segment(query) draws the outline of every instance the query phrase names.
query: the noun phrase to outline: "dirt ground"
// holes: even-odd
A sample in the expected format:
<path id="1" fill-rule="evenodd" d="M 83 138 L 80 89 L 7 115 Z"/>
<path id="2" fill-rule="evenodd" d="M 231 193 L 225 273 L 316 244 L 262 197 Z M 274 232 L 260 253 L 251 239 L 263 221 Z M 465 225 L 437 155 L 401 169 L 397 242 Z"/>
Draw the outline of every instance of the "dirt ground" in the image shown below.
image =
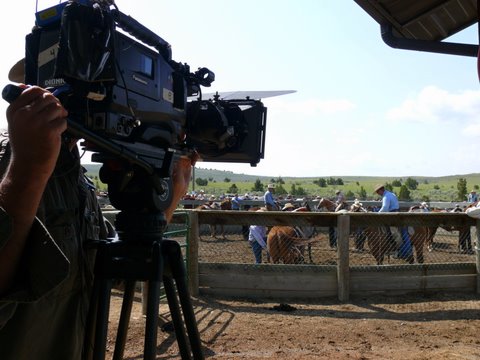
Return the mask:
<path id="1" fill-rule="evenodd" d="M 335 299 L 320 299 L 315 302 L 276 303 L 203 297 L 193 298 L 194 308 L 205 358 L 210 359 L 345 359 L 366 360 L 377 359 L 408 360 L 433 359 L 437 360 L 480 359 L 480 307 L 479 296 L 472 294 L 436 294 L 425 296 L 404 295 L 396 297 L 353 298 L 349 303 L 341 304 Z M 141 312 L 140 293 L 134 302 L 124 359 L 142 359 L 145 319 Z M 169 327 L 170 313 L 166 304 L 160 306 L 157 359 L 180 359 L 174 332 Z M 122 293 L 117 291 L 112 295 L 107 358 L 110 359 L 113 353 L 116 326 L 120 310 Z"/>

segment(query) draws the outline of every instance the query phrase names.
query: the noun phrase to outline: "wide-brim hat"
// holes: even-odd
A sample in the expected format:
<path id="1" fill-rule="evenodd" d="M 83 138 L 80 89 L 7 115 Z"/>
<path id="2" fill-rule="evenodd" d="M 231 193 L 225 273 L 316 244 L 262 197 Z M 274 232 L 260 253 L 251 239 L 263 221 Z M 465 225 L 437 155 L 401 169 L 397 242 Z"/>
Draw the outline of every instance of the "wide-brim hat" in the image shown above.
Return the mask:
<path id="1" fill-rule="evenodd" d="M 284 211 L 290 209 L 295 209 L 295 206 L 291 203 L 287 203 L 283 206 L 282 211 Z"/>
<path id="2" fill-rule="evenodd" d="M 11 81 L 18 83 L 23 83 L 25 80 L 25 59 L 23 58 L 20 60 L 16 62 L 9 71 L 8 75 L 8 79 Z"/>
<path id="3" fill-rule="evenodd" d="M 275 187 L 275 185 L 273 184 L 268 184 L 267 188 L 272 189 L 276 188 Z"/>
<path id="4" fill-rule="evenodd" d="M 378 192 L 380 190 L 385 188 L 385 185 L 383 184 L 377 184 L 374 188 L 374 193 Z"/>

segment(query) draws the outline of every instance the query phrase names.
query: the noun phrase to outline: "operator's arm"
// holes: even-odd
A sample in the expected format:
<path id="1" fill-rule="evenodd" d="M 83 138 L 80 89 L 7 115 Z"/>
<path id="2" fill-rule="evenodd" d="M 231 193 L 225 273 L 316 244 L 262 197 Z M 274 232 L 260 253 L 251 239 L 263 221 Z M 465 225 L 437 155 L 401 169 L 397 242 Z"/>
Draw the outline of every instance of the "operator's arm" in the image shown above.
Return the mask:
<path id="1" fill-rule="evenodd" d="M 0 295 L 9 289 L 16 274 L 29 232 L 32 226 L 44 190 L 50 176 L 54 170 L 61 144 L 61 135 L 66 129 L 66 119 L 67 113 L 58 100 L 49 92 L 38 87 L 29 87 L 7 109 L 8 130 L 11 149 L 11 158 L 5 174 L 0 183 L 0 206 L 9 216 L 12 227 L 11 231 L 0 236 Z"/>
<path id="2" fill-rule="evenodd" d="M 179 202 L 187 191 L 191 177 L 192 170 L 192 166 L 194 166 L 197 159 L 198 159 L 198 155 L 196 152 L 189 157 L 183 156 L 178 159 L 174 165 L 172 177 L 173 185 L 173 197 L 172 202 L 169 208 L 165 211 L 165 215 L 168 223 L 170 221 L 172 216 Z"/>

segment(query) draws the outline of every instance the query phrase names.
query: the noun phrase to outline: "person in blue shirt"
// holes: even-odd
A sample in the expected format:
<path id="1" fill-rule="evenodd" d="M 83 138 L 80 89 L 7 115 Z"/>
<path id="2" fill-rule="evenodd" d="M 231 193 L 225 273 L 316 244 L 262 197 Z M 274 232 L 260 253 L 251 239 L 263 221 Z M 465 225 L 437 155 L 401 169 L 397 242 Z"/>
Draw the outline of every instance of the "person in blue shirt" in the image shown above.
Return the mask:
<path id="1" fill-rule="evenodd" d="M 476 192 L 476 190 L 473 190 L 469 193 L 467 201 L 469 203 L 474 203 L 478 201 L 478 196 Z"/>
<path id="2" fill-rule="evenodd" d="M 398 212 L 399 210 L 399 204 L 398 199 L 395 194 L 387 190 L 386 190 L 384 185 L 378 185 L 374 190 L 378 195 L 382 196 L 382 205 L 378 212 Z"/>
<path id="3" fill-rule="evenodd" d="M 240 210 L 241 201 L 238 195 L 239 194 L 235 194 L 231 201 L 232 210 Z"/>
<path id="4" fill-rule="evenodd" d="M 384 185 L 377 185 L 374 190 L 378 195 L 382 196 L 382 205 L 378 212 L 399 212 L 399 202 L 397 196 L 393 192 L 386 190 Z M 400 227 L 399 230 L 402 238 L 402 242 L 398 250 L 397 257 L 406 260 L 411 263 L 413 260 L 413 251 L 407 227 Z M 392 247 L 397 248 L 391 232 L 390 227 L 387 226 L 388 239 Z"/>
<path id="5" fill-rule="evenodd" d="M 267 186 L 267 190 L 264 195 L 264 199 L 265 207 L 266 207 L 268 211 L 279 210 L 275 201 L 273 197 L 274 190 L 275 188 L 274 184 L 270 184 Z"/>

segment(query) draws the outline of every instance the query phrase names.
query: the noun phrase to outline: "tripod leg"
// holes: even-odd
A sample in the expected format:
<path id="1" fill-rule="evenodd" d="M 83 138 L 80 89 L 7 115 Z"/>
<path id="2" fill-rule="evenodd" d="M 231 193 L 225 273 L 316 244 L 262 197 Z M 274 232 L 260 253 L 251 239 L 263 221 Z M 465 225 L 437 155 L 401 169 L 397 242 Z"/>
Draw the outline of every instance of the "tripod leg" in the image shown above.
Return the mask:
<path id="1" fill-rule="evenodd" d="M 125 282 L 125 287 L 122 306 L 117 333 L 114 353 L 113 360 L 119 360 L 123 359 L 123 357 L 128 329 L 131 313 L 135 289 L 136 282 L 131 280 Z"/>
<path id="2" fill-rule="evenodd" d="M 178 345 L 182 359 L 191 359 L 190 353 L 190 349 L 187 342 L 187 337 L 185 332 L 184 325 L 181 314 L 179 305 L 175 291 L 174 283 L 172 278 L 164 275 L 163 281 L 169 307 L 172 318 L 173 323 Z"/>
<path id="3" fill-rule="evenodd" d="M 202 360 L 204 359 L 199 332 L 198 333 L 198 329 L 192 303 L 190 297 L 189 291 L 184 278 L 176 279 L 177 289 L 179 296 L 185 320 L 186 327 L 188 332 L 193 355 L 195 360 Z"/>
<path id="4" fill-rule="evenodd" d="M 170 270 L 173 278 L 176 284 L 186 326 L 194 359 L 204 359 L 200 337 L 187 284 L 186 279 L 186 272 L 179 244 L 177 242 L 170 240 L 164 240 L 162 244 L 164 252 L 164 257 L 166 254 L 166 265 Z"/>
<path id="5" fill-rule="evenodd" d="M 152 247 L 152 264 L 157 264 L 153 266 L 150 280 L 148 284 L 147 312 L 146 317 L 145 340 L 144 351 L 144 360 L 154 360 L 156 356 L 157 339 L 158 329 L 159 300 L 160 294 L 160 282 L 162 278 L 164 264 L 161 252 L 161 246 L 160 242 L 155 242 Z"/>
<path id="6" fill-rule="evenodd" d="M 148 284 L 147 312 L 146 317 L 145 339 L 144 352 L 144 360 L 154 360 L 156 356 L 157 337 L 158 331 L 158 321 L 160 289 L 160 281 L 149 281 Z"/>
<path id="7" fill-rule="evenodd" d="M 101 291 L 99 295 L 95 331 L 95 340 L 94 347 L 93 360 L 104 360 L 105 358 L 106 347 L 108 327 L 108 320 L 110 300 L 112 281 L 108 279 L 103 279 L 101 286 Z"/>

